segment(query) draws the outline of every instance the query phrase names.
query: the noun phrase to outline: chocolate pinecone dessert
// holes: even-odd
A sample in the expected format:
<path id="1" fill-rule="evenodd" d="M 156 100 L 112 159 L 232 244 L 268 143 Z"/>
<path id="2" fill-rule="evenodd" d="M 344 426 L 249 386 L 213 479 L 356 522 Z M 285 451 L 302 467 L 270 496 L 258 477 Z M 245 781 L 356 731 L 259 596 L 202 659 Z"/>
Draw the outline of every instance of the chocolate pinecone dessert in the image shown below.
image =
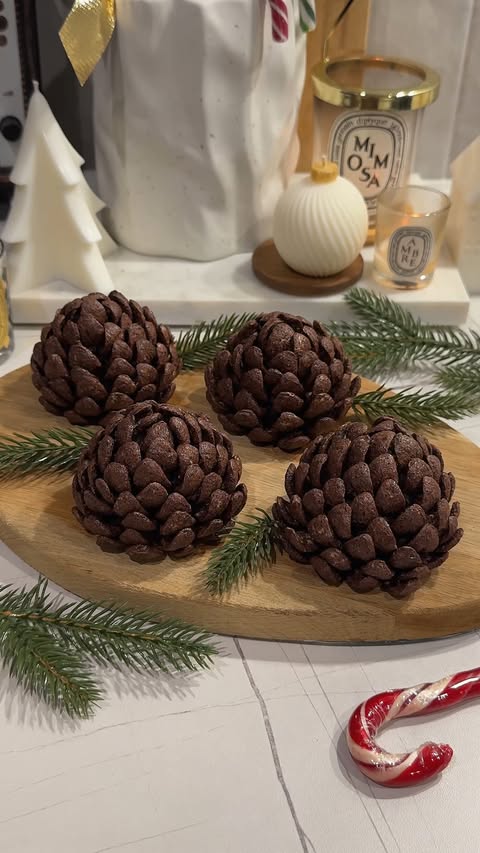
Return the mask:
<path id="1" fill-rule="evenodd" d="M 447 559 L 449 550 L 459 542 L 464 532 L 458 527 L 459 502 L 449 503 L 454 492 L 455 480 L 451 473 L 446 473 L 441 452 L 422 436 L 409 432 L 391 418 L 379 418 L 371 428 L 357 422 L 345 425 L 336 433 L 317 438 L 305 451 L 298 466 L 290 465 L 284 478 L 288 499 L 278 498 L 273 509 L 283 547 L 294 561 L 311 564 L 322 580 L 337 587 L 344 581 L 357 593 L 380 588 L 397 598 L 403 598 L 416 590 L 428 580 L 431 571 Z"/>
<path id="2" fill-rule="evenodd" d="M 82 425 L 103 423 L 108 414 L 148 399 L 164 402 L 169 399 L 175 389 L 174 380 L 180 370 L 181 364 L 170 330 L 166 326 L 158 325 L 152 312 L 114 290 L 107 296 L 97 293 L 75 299 L 57 311 L 53 322 L 43 328 L 40 341 L 35 345 L 31 361 L 33 385 L 40 391 L 39 402 L 51 413 L 64 416 L 73 424 Z"/>
<path id="3" fill-rule="evenodd" d="M 103 550 L 111 552 L 126 551 L 133 561 L 142 562 L 159 561 L 167 555 L 181 557 L 189 554 L 197 543 L 215 543 L 221 534 L 233 526 L 233 520 L 246 504 L 246 486 L 239 483 L 242 467 L 239 457 L 234 455 L 230 440 L 216 430 L 206 416 L 194 414 L 173 406 L 149 401 L 133 405 L 129 410 L 113 414 L 107 427 L 98 431 L 83 453 L 73 482 L 74 514 L 88 532 L 97 536 L 97 542 Z"/>
<path id="4" fill-rule="evenodd" d="M 284 313 L 274 312 L 260 315 L 231 337 L 206 371 L 207 398 L 226 430 L 233 434 L 246 434 L 252 443 L 260 445 L 276 445 L 284 451 L 295 451 L 303 448 L 321 431 L 335 424 L 348 410 L 360 386 L 360 379 L 352 376 L 351 360 L 345 356 L 340 340 L 331 336 L 322 324 Z"/>

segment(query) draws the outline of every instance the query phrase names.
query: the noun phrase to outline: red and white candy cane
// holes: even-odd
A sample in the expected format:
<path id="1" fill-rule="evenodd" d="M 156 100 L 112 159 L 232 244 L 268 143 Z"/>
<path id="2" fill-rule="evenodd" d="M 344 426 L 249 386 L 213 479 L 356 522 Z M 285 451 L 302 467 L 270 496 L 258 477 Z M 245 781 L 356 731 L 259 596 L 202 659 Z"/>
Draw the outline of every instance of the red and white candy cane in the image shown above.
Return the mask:
<path id="1" fill-rule="evenodd" d="M 449 745 L 427 742 L 411 753 L 395 754 L 383 750 L 375 741 L 375 737 L 380 729 L 394 719 L 416 715 L 424 715 L 445 710 L 468 699 L 480 696 L 480 668 L 458 673 L 433 683 L 428 683 L 401 690 L 391 690 L 371 697 L 357 708 L 350 718 L 347 733 L 348 746 L 353 760 L 364 775 L 379 784 L 391 787 L 411 786 L 425 782 L 440 773 L 450 762 L 454 751 Z"/>
<path id="2" fill-rule="evenodd" d="M 288 10 L 288 6 L 285 0 L 269 0 L 269 4 L 271 9 L 272 23 L 272 30 L 273 40 L 276 42 L 287 42 L 289 34 Z"/>

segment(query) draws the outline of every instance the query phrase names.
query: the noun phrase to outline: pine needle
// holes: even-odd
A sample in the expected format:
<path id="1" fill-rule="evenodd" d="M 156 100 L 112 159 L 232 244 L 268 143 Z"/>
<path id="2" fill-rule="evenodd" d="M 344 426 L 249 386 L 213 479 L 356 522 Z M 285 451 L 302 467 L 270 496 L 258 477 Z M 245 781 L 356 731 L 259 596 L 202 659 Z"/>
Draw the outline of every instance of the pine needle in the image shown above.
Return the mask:
<path id="1" fill-rule="evenodd" d="M 0 617 L 0 653 L 11 677 L 15 679 L 24 690 L 49 704 L 54 710 L 62 712 L 73 718 L 86 718 L 92 715 L 102 696 L 102 692 L 96 684 L 89 667 L 85 666 L 75 653 L 66 648 L 59 647 L 49 634 L 45 634 L 26 622 L 11 630 L 3 627 L 4 619 Z"/>
<path id="2" fill-rule="evenodd" d="M 352 407 L 355 414 L 364 416 L 368 421 L 372 421 L 381 416 L 391 416 L 411 427 L 441 424 L 443 420 L 456 420 L 474 413 L 480 409 L 480 398 L 475 399 L 456 390 L 438 391 L 413 391 L 410 387 L 392 394 L 390 389 L 383 387 L 375 391 L 359 394 L 352 403 Z"/>
<path id="3" fill-rule="evenodd" d="M 25 690 L 72 717 L 89 717 L 103 696 L 102 691 L 96 682 L 92 664 L 116 667 L 124 666 L 137 672 L 161 672 L 192 671 L 207 668 L 218 651 L 208 633 L 174 619 L 157 622 L 154 613 L 137 611 L 127 607 L 87 602 L 59 604 L 47 594 L 47 581 L 41 579 L 31 590 L 0 586 L 0 656 L 9 668 L 10 673 Z"/>
<path id="4" fill-rule="evenodd" d="M 122 665 L 139 672 L 143 670 L 160 670 L 164 672 L 194 670 L 207 668 L 216 652 L 216 647 L 210 640 L 210 634 L 173 618 L 155 623 L 152 612 L 138 612 L 126 607 L 111 605 L 107 606 L 86 601 L 75 604 L 65 604 L 49 613 L 48 619 L 54 621 L 54 627 L 63 641 L 81 647 L 96 663 L 117 668 Z"/>
<path id="5" fill-rule="evenodd" d="M 244 313 L 240 315 L 234 313 L 230 315 L 223 315 L 210 322 L 200 322 L 181 334 L 176 343 L 178 352 L 182 358 L 184 370 L 193 370 L 203 368 L 213 359 L 215 355 L 225 344 L 228 338 L 257 315 L 250 313 Z"/>
<path id="6" fill-rule="evenodd" d="M 73 468 L 76 464 L 83 450 L 94 433 L 91 430 L 81 428 L 77 429 L 54 429 L 25 435 L 16 433 L 12 436 L 0 435 L 0 478 L 5 478 L 11 476 L 41 472 L 57 472 Z"/>
<path id="7" fill-rule="evenodd" d="M 352 359 L 355 370 L 365 375 L 373 377 L 388 373 L 394 374 L 420 367 L 426 362 L 442 365 L 470 365 L 480 367 L 480 334 L 472 330 L 467 332 L 455 327 L 446 325 L 429 325 L 415 319 L 412 314 L 385 296 L 360 288 L 355 288 L 344 298 L 356 317 L 353 323 L 343 322 L 330 324 L 330 330 L 341 339 L 346 351 Z"/>
<path id="8" fill-rule="evenodd" d="M 473 365 L 462 365 L 445 367 L 438 371 L 436 378 L 443 387 L 450 390 L 454 390 L 467 396 L 480 398 L 480 369 Z"/>
<path id="9" fill-rule="evenodd" d="M 275 522 L 269 514 L 260 509 L 261 516 L 250 515 L 252 522 L 237 522 L 233 530 L 224 541 L 223 545 L 215 549 L 210 558 L 204 576 L 206 589 L 213 595 L 221 595 L 255 577 L 262 568 L 275 562 L 276 558 L 276 547 L 279 547 L 275 534 Z"/>

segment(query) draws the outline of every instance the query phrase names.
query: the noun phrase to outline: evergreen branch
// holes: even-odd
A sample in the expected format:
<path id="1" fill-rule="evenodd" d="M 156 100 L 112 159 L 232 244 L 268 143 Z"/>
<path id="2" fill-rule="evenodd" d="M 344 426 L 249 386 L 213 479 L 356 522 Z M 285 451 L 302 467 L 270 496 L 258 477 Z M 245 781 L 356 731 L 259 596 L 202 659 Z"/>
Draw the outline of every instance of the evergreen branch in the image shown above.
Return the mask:
<path id="1" fill-rule="evenodd" d="M 407 425 L 412 427 L 439 424 L 445 419 L 456 420 L 476 412 L 480 407 L 480 397 L 473 399 L 456 390 L 438 391 L 412 391 L 411 387 L 393 394 L 389 389 L 382 387 L 375 391 L 359 394 L 352 403 L 352 408 L 356 415 L 363 415 L 368 421 L 372 421 L 381 416 L 396 418 Z"/>
<path id="2" fill-rule="evenodd" d="M 57 639 L 41 625 L 37 625 L 30 619 L 19 620 L 16 613 L 26 606 L 34 607 L 37 592 L 40 599 L 44 589 L 44 581 L 28 593 L 24 590 L 14 591 L 7 587 L 0 587 L 0 655 L 7 667 L 10 675 L 28 692 L 47 702 L 56 710 L 63 710 L 68 716 L 84 718 L 90 716 L 103 695 L 95 682 L 90 669 L 74 651 L 59 644 Z"/>
<path id="3" fill-rule="evenodd" d="M 152 621 L 154 615 L 149 611 L 139 612 L 127 607 L 106 605 L 83 601 L 76 604 L 66 604 L 34 618 L 48 623 L 64 642 L 82 648 L 97 664 L 117 667 L 124 665 L 133 670 L 160 670 L 164 672 L 204 669 L 208 667 L 217 651 L 215 646 L 210 640 L 210 634 L 174 619 L 164 620 L 160 623 Z"/>
<path id="4" fill-rule="evenodd" d="M 440 383 L 445 389 L 458 391 L 466 396 L 476 397 L 478 399 L 480 395 L 480 371 L 475 365 L 460 365 L 458 366 L 447 366 L 438 371 L 436 377 Z"/>
<path id="5" fill-rule="evenodd" d="M 377 378 L 382 374 L 394 374 L 415 367 L 419 350 L 416 345 L 412 345 L 410 341 L 397 342 L 390 334 L 383 336 L 370 327 L 355 323 L 336 322 L 329 325 L 330 331 L 340 339 L 344 347 L 346 353 L 350 356 L 354 370 L 362 375 Z"/>
<path id="6" fill-rule="evenodd" d="M 57 604 L 48 594 L 46 581 L 42 579 L 30 590 L 0 586 L 0 655 L 8 666 L 10 673 L 26 690 L 73 717 L 88 717 L 103 696 L 95 681 L 91 667 L 92 663 L 119 668 L 123 665 L 135 671 L 192 671 L 207 668 L 218 651 L 208 633 L 174 619 L 155 622 L 153 613 L 135 612 L 132 608 L 84 601 L 76 603 Z"/>
<path id="7" fill-rule="evenodd" d="M 414 319 L 411 313 L 383 294 L 378 294 L 367 289 L 359 288 L 353 288 L 345 297 L 345 301 L 359 320 L 369 324 L 374 323 L 377 328 L 381 326 L 393 330 L 403 330 L 410 333 L 414 327 L 418 326 L 419 322 Z"/>
<path id="8" fill-rule="evenodd" d="M 25 691 L 48 703 L 54 710 L 63 712 L 69 717 L 87 718 L 92 716 L 102 697 L 102 692 L 97 685 L 89 668 L 80 661 L 75 653 L 59 646 L 49 635 L 39 636 L 39 632 L 31 630 L 29 626 L 22 625 L 6 632 L 1 641 L 0 650 L 3 660 L 8 667 L 9 675 L 14 678 Z"/>
<path id="9" fill-rule="evenodd" d="M 0 435 L 0 478 L 24 474 L 34 473 L 38 471 L 57 472 L 73 468 L 77 462 L 83 450 L 93 435 L 91 430 L 80 428 L 76 429 L 51 429 L 46 431 L 33 433 L 29 436 L 16 433 L 12 436 Z"/>
<path id="10" fill-rule="evenodd" d="M 351 323 L 343 322 L 330 324 L 331 331 L 341 339 L 346 351 L 352 359 L 355 369 L 365 375 L 377 376 L 382 372 L 396 373 L 420 366 L 424 362 L 432 362 L 445 365 L 456 364 L 470 364 L 480 366 L 480 334 L 473 330 L 467 332 L 452 326 L 429 325 L 415 319 L 412 314 L 385 296 L 360 288 L 355 288 L 344 298 L 358 319 Z"/>
<path id="11" fill-rule="evenodd" d="M 261 569 L 275 562 L 276 558 L 276 548 L 280 547 L 275 535 L 276 527 L 274 520 L 268 513 L 260 509 L 261 516 L 250 515 L 252 522 L 237 522 L 233 530 L 219 548 L 215 549 L 210 558 L 204 574 L 205 587 L 211 595 L 221 595 L 256 576 Z"/>
<path id="12" fill-rule="evenodd" d="M 193 370 L 203 368 L 213 359 L 215 355 L 225 344 L 230 336 L 241 329 L 247 323 L 257 315 L 250 313 L 244 313 L 240 315 L 234 313 L 230 315 L 223 315 L 210 322 L 201 322 L 194 325 L 185 332 L 181 333 L 176 343 L 177 350 L 183 361 L 183 370 Z"/>

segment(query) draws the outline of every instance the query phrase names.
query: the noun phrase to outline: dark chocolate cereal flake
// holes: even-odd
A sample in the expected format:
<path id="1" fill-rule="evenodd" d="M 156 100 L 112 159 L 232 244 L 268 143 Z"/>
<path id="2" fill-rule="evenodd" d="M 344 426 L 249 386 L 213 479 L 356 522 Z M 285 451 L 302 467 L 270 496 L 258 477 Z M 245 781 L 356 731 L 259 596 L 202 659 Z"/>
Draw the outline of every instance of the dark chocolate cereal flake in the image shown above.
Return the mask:
<path id="1" fill-rule="evenodd" d="M 455 487 L 454 476 L 444 471 L 442 453 L 419 435 L 409 433 L 391 418 L 379 418 L 369 431 L 363 424 L 351 423 L 344 426 L 334 435 L 317 437 L 305 450 L 298 465 L 290 465 L 285 478 L 287 497 L 277 499 L 273 509 L 280 540 L 290 557 L 300 563 L 309 563 L 325 583 L 335 586 L 347 583 L 354 592 L 365 593 L 380 588 L 398 599 L 408 596 L 429 580 L 432 570 L 444 563 L 450 551 L 460 540 L 463 532 L 458 523 L 459 502 L 450 503 Z"/>
<path id="2" fill-rule="evenodd" d="M 325 328 L 318 322 L 311 323 L 303 318 L 279 312 L 261 314 L 233 335 L 205 372 L 208 399 L 226 430 L 234 435 L 246 434 L 254 445 L 276 445 L 286 452 L 303 450 L 311 438 L 332 427 L 345 415 L 360 387 L 360 379 L 353 376 L 350 361 L 346 356 L 339 340 L 330 336 Z M 350 441 L 336 448 L 336 455 L 331 460 L 331 477 L 341 465 L 350 445 Z"/>
<path id="3" fill-rule="evenodd" d="M 131 559 L 140 562 L 158 561 L 166 556 L 181 557 L 190 554 L 196 544 L 214 543 L 233 526 L 234 517 L 243 509 L 246 499 L 246 488 L 240 481 L 242 466 L 239 457 L 234 455 L 230 440 L 215 429 L 208 419 L 169 405 L 148 401 L 133 405 L 93 437 L 82 456 L 73 482 L 74 514 L 87 531 L 96 536 L 99 547 L 110 553 L 127 552 Z M 309 543 L 313 551 L 316 546 L 305 531 L 298 533 L 295 542 L 306 550 Z"/>
<path id="4" fill-rule="evenodd" d="M 52 414 L 66 417 L 73 425 L 106 424 L 120 411 L 135 403 L 150 399 L 165 403 L 172 395 L 175 389 L 174 381 L 180 369 L 181 364 L 171 332 L 167 326 L 159 325 L 151 311 L 126 298 L 116 290 L 106 296 L 97 292 L 74 300 L 57 311 L 54 320 L 42 330 L 41 339 L 34 347 L 31 363 L 33 384 L 40 393 L 39 402 Z"/>

